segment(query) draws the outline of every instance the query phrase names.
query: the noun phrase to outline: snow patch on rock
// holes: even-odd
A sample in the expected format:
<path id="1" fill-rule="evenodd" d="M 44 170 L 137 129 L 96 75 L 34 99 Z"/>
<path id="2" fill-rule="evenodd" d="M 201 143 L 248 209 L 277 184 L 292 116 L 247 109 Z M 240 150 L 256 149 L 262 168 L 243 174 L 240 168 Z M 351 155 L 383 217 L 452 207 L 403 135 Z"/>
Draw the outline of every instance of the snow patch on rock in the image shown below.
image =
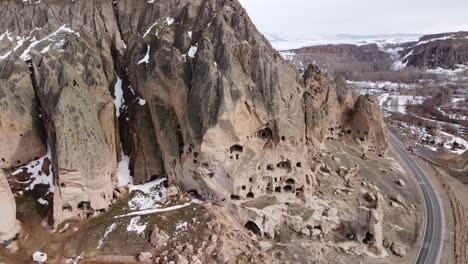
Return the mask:
<path id="1" fill-rule="evenodd" d="M 145 56 L 136 64 L 139 65 L 143 63 L 147 64 L 146 65 L 150 62 L 149 61 L 150 45 L 147 45 L 147 52 Z"/>
<path id="2" fill-rule="evenodd" d="M 142 220 L 140 216 L 136 216 L 131 219 L 129 224 L 127 227 L 127 231 L 139 234 L 143 233 L 147 226 L 147 224 L 146 223 L 142 223 Z"/>

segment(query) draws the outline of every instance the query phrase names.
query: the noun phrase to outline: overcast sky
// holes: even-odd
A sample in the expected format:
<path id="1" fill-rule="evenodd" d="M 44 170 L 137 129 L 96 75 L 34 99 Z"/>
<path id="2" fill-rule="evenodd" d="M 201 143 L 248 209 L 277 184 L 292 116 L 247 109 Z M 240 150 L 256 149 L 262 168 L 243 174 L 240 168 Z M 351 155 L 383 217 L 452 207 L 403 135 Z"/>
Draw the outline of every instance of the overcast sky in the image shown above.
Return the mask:
<path id="1" fill-rule="evenodd" d="M 287 33 L 288 35 L 309 36 L 320 34 L 384 34 L 407 33 L 435 33 L 453 31 L 468 30 L 468 0 L 240 0 L 259 29 L 263 33 Z"/>

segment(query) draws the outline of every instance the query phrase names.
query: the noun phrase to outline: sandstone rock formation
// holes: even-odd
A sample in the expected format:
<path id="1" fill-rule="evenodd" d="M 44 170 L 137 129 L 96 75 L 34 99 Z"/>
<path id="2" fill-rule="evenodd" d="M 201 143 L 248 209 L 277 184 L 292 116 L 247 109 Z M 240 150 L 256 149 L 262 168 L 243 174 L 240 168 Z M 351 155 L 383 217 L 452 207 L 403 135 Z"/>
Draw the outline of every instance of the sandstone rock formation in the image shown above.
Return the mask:
<path id="1" fill-rule="evenodd" d="M 370 97 L 360 97 L 356 101 L 347 87 L 325 75 L 316 67 L 310 65 L 302 80 L 294 69 L 279 55 L 256 29 L 238 1 L 211 0 L 185 1 L 168 0 L 76 1 L 64 3 L 45 0 L 41 2 L 0 2 L 0 18 L 21 12 L 22 16 L 9 23 L 0 23 L 0 32 L 9 32 L 3 38 L 7 61 L 18 53 L 24 66 L 16 70 L 23 76 L 29 76 L 36 95 L 31 95 L 30 100 L 36 100 L 42 109 L 42 121 L 52 153 L 56 190 L 54 197 L 54 217 L 56 224 L 73 217 L 86 218 L 107 210 L 114 199 L 113 190 L 117 181 L 117 164 L 120 153 L 131 156 L 130 167 L 135 183 L 143 183 L 166 174 L 171 183 L 227 206 L 243 220 L 242 224 L 261 236 L 274 237 L 276 229 L 284 223 L 299 232 L 306 227 L 315 236 L 337 228 L 340 221 L 337 208 L 325 200 L 313 196 L 319 183 L 316 176 L 333 173 L 324 166 L 309 161 L 309 152 L 327 148 L 325 141 L 349 138 L 382 156 L 388 147 L 380 109 Z M 241 204 L 263 196 L 277 197 L 278 205 L 266 208 L 248 209 Z M 287 204 L 298 203 L 315 212 L 305 219 L 284 213 Z"/>
<path id="2" fill-rule="evenodd" d="M 0 210 L 2 213 L 2 217 L 0 217 L 0 241 L 12 239 L 20 230 L 20 226 L 18 221 L 16 219 L 16 204 L 14 198 L 7 180 L 3 172 L 0 169 Z"/>
<path id="3" fill-rule="evenodd" d="M 28 70 L 28 65 L 20 60 L 17 56 L 11 55 L 0 62 L 0 101 L 0 108 L 1 112 L 0 119 L 0 168 L 12 168 L 29 162 L 45 155 L 46 151 L 45 142 L 45 138 L 43 134 L 42 124 L 39 116 L 38 103 Z"/>
<path id="4" fill-rule="evenodd" d="M 368 151 L 374 152 L 379 155 L 385 155 L 388 149 L 388 144 L 386 126 L 383 120 L 383 113 L 375 98 L 369 95 L 361 95 L 355 102 L 351 121 L 346 128 L 347 133 L 351 133 L 360 143 L 365 146 L 365 150 Z"/>

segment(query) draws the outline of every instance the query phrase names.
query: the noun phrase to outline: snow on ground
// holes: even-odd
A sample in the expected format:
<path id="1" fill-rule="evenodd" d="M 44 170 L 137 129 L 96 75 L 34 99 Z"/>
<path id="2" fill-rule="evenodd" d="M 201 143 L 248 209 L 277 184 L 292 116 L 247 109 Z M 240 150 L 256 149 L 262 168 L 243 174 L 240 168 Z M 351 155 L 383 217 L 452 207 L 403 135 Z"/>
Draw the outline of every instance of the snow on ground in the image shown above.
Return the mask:
<path id="1" fill-rule="evenodd" d="M 49 175 L 47 175 L 41 171 L 44 161 L 47 158 L 52 161 L 50 149 L 49 149 L 47 154 L 43 157 L 39 159 L 32 161 L 26 165 L 19 168 L 14 172 L 13 171 L 12 175 L 16 175 L 20 173 L 25 169 L 29 173 L 31 174 L 31 179 L 33 180 L 30 185 L 25 190 L 33 190 L 36 185 L 41 184 L 50 185 L 50 192 L 54 193 L 55 187 L 54 189 L 52 170 L 52 165 L 49 166 L 50 171 Z"/>
<path id="2" fill-rule="evenodd" d="M 167 17 L 159 19 L 155 22 L 149 27 L 148 28 L 143 35 L 143 39 L 144 38 L 150 34 L 153 30 L 153 28 L 159 25 L 159 26 L 166 27 L 171 25 L 174 23 L 174 19 L 170 17 Z M 159 31 L 158 27 L 154 33 L 155 36 L 159 36 Z M 151 3 L 153 3 L 152 1 Z"/>
<path id="3" fill-rule="evenodd" d="M 166 17 L 166 24 L 169 26 L 173 24 L 174 23 L 174 19 L 169 17 Z"/>
<path id="4" fill-rule="evenodd" d="M 152 30 L 160 21 L 158 20 L 150 26 L 145 32 L 143 35 L 143 39 L 144 38 L 148 35 L 149 35 Z"/>
<path id="5" fill-rule="evenodd" d="M 385 93 L 383 94 L 378 97 L 378 101 L 380 106 L 383 106 L 388 99 L 389 98 L 389 94 L 387 93 Z"/>
<path id="6" fill-rule="evenodd" d="M 142 106 L 144 106 L 146 104 L 146 100 L 139 98 L 138 100 L 138 104 Z"/>
<path id="7" fill-rule="evenodd" d="M 296 54 L 295 52 L 289 51 L 281 51 L 283 52 L 279 52 L 279 53 L 285 60 L 290 61 L 293 59 Z"/>
<path id="8" fill-rule="evenodd" d="M 468 149 L 468 142 L 465 140 L 461 138 L 445 132 L 442 132 L 441 134 L 446 137 L 447 137 L 451 138 L 446 142 L 444 144 L 444 148 L 453 153 L 461 155 L 462 154 Z M 462 148 L 453 148 L 453 147 L 456 141 L 456 144 L 463 146 Z"/>
<path id="9" fill-rule="evenodd" d="M 193 204 L 201 204 L 202 202 L 196 199 L 192 199 L 192 201 L 181 205 L 177 205 L 169 207 L 163 208 L 150 209 L 127 213 L 127 214 L 115 216 L 114 218 L 119 218 L 131 216 L 140 216 L 152 214 L 156 213 L 167 212 L 176 210 L 189 206 Z"/>
<path id="10" fill-rule="evenodd" d="M 5 38 L 7 38 L 11 43 L 13 40 L 12 33 L 7 30 L 7 31 L 0 35 L 0 41 L 1 41 Z"/>
<path id="11" fill-rule="evenodd" d="M 443 115 L 451 119 L 456 120 L 460 120 L 464 121 L 468 120 L 468 116 L 463 114 L 455 113 L 448 113 L 444 111 L 444 110 L 439 107 L 440 108 L 437 108 Z"/>
<path id="12" fill-rule="evenodd" d="M 421 105 L 426 99 L 426 97 L 422 96 L 400 95 L 396 94 L 392 94 L 387 97 L 385 103 L 381 104 L 387 111 L 394 112 L 398 112 L 404 114 L 406 114 L 406 106 L 411 105 Z"/>
<path id="13" fill-rule="evenodd" d="M 468 37 L 460 37 L 454 34 L 453 35 L 449 35 L 441 37 L 435 38 L 430 39 L 417 42 L 414 46 L 417 46 L 425 44 L 436 41 L 446 40 L 451 39 L 468 39 Z"/>
<path id="14" fill-rule="evenodd" d="M 407 53 L 404 57 L 393 62 L 391 66 L 392 70 L 396 71 L 400 70 L 405 69 L 408 63 L 408 57 L 410 57 L 414 52 L 412 49 L 411 51 Z M 395 54 L 390 54 L 392 55 L 394 59 L 398 58 L 398 55 L 395 56 Z M 393 50 L 390 52 L 394 52 Z"/>
<path id="15" fill-rule="evenodd" d="M 123 187 L 133 183 L 133 177 L 131 176 L 129 167 L 130 161 L 130 157 L 122 153 L 122 157 L 120 162 L 118 163 L 117 174 L 118 185 L 119 187 Z"/>
<path id="16" fill-rule="evenodd" d="M 365 95 L 367 94 L 371 95 L 375 94 L 379 94 L 383 91 L 379 89 L 363 88 L 362 89 L 358 89 L 359 94 L 361 95 Z"/>
<path id="17" fill-rule="evenodd" d="M 395 44 L 418 41 L 422 35 L 410 34 L 382 35 L 358 35 L 340 34 L 334 35 L 328 34 L 303 36 L 299 35 L 291 35 L 287 33 L 270 33 L 266 32 L 265 35 L 275 49 L 280 51 L 296 49 L 308 46 L 332 44 L 344 44 L 365 45 L 374 43 L 380 46 L 383 46 L 391 44 Z"/>
<path id="18" fill-rule="evenodd" d="M 120 76 L 116 76 L 117 79 L 114 88 L 114 98 L 115 96 L 114 102 L 116 113 L 117 119 L 120 115 L 120 113 L 122 106 L 126 105 L 125 104 L 125 100 L 123 96 L 122 84 L 122 80 L 118 77 Z"/>
<path id="19" fill-rule="evenodd" d="M 24 189 L 27 190 L 33 190 L 36 185 L 40 184 L 49 186 L 49 191 L 44 195 L 48 195 L 50 193 L 54 193 L 55 189 L 55 186 L 53 182 L 54 177 L 52 170 L 52 163 L 50 163 L 49 168 L 49 175 L 43 172 L 42 169 L 44 162 L 46 158 L 52 161 L 50 147 L 48 147 L 48 151 L 46 155 L 39 159 L 32 161 L 24 166 L 20 167 L 11 174 L 13 176 L 25 171 L 32 175 L 30 177 L 30 182 L 29 186 Z M 37 200 L 41 204 L 46 205 L 49 203 L 41 197 Z"/>
<path id="20" fill-rule="evenodd" d="M 188 52 L 188 56 L 192 58 L 194 58 L 197 51 L 198 50 L 198 46 L 196 44 L 195 46 L 191 46 L 190 50 Z"/>
<path id="21" fill-rule="evenodd" d="M 139 65 L 143 63 L 145 63 L 147 65 L 149 62 L 149 58 L 150 48 L 151 48 L 149 44 L 147 46 L 147 51 L 144 57 L 139 61 L 138 61 L 137 65 Z"/>
<path id="22" fill-rule="evenodd" d="M 379 81 L 375 82 L 367 81 L 347 81 L 347 83 L 355 86 L 359 88 L 384 89 L 382 88 L 415 88 L 416 84 L 397 83 L 388 81 Z"/>
<path id="23" fill-rule="evenodd" d="M 400 60 L 396 60 L 396 61 L 392 63 L 391 68 L 392 70 L 397 71 L 401 70 L 405 68 L 406 68 L 406 67 L 408 63 L 408 61 L 404 62 Z"/>
<path id="24" fill-rule="evenodd" d="M 464 102 L 468 99 L 466 98 L 460 98 L 452 97 L 451 100 L 452 103 L 457 103 Z"/>
<path id="25" fill-rule="evenodd" d="M 42 28 L 36 28 L 30 32 L 29 36 L 19 36 L 13 37 L 10 32 L 3 33 L 0 37 L 0 41 L 1 40 L 6 37 L 10 42 L 16 42 L 16 46 L 11 50 L 0 56 L 0 61 L 5 59 L 7 57 L 13 52 L 21 48 L 26 44 L 27 45 L 20 56 L 22 60 L 26 61 L 31 59 L 30 55 L 30 51 L 36 46 L 41 43 L 46 41 L 56 44 L 52 46 L 50 44 L 45 48 L 41 50 L 41 54 L 42 53 L 48 52 L 51 47 L 60 48 L 64 45 L 59 45 L 60 43 L 64 43 L 60 36 L 63 34 L 73 34 L 80 38 L 80 33 L 74 31 L 65 24 L 61 26 L 54 32 L 41 39 L 38 40 L 35 35 L 37 30 L 38 32 Z"/>
<path id="26" fill-rule="evenodd" d="M 179 222 L 176 224 L 176 228 L 174 234 L 174 236 L 177 236 L 182 233 L 187 231 L 188 230 L 188 226 L 189 226 L 187 222 L 185 221 L 183 222 Z"/>
<path id="27" fill-rule="evenodd" d="M 161 208 L 161 199 L 166 196 L 166 189 L 163 184 L 167 179 L 163 178 L 155 181 L 151 182 L 141 185 L 129 185 L 130 192 L 134 192 L 136 194 L 128 201 L 129 209 L 132 210 L 145 210 L 157 208 Z M 140 191 L 136 192 L 135 191 Z"/>
<path id="28" fill-rule="evenodd" d="M 53 44 L 50 44 L 44 48 L 40 51 L 41 54 L 49 52 L 50 48 L 52 45 Z"/>
<path id="29" fill-rule="evenodd" d="M 118 165 L 117 174 L 118 186 L 121 187 L 127 186 L 130 193 L 134 193 L 134 195 L 128 202 L 129 209 L 133 211 L 138 210 L 145 210 L 159 208 L 161 207 L 161 200 L 166 197 L 166 189 L 163 183 L 168 179 L 164 178 L 158 179 L 157 180 L 140 185 L 133 185 L 133 178 L 131 175 L 129 167 L 130 161 L 130 157 L 125 155 L 122 153 L 122 158 Z"/>
<path id="30" fill-rule="evenodd" d="M 142 223 L 142 220 L 140 216 L 136 216 L 131 219 L 129 224 L 127 227 L 127 231 L 129 232 L 133 232 L 139 234 L 143 233 L 147 226 L 147 224 L 146 223 Z"/>
<path id="31" fill-rule="evenodd" d="M 426 128 L 417 126 L 413 124 L 401 123 L 399 125 L 405 128 L 408 128 L 410 133 L 420 140 L 417 144 L 433 151 L 438 151 L 438 146 L 442 146 L 448 151 L 460 155 L 464 153 L 468 148 L 468 142 L 461 138 L 446 132 L 441 132 L 441 136 L 435 136 L 428 132 Z M 458 145 L 458 148 L 453 148 L 455 141 Z M 402 134 L 406 136 L 405 132 Z"/>
<path id="32" fill-rule="evenodd" d="M 428 73 L 437 74 L 435 75 L 440 75 L 453 76 L 468 70 L 468 65 L 460 64 L 459 63 L 455 69 L 447 69 L 440 67 L 439 67 L 435 69 L 431 69 L 427 70 Z"/>
<path id="33" fill-rule="evenodd" d="M 99 249 L 103 246 L 104 242 L 104 241 L 109 235 L 109 234 L 113 232 L 117 226 L 117 223 L 112 223 L 106 230 L 103 236 L 98 242 L 97 249 Z"/>

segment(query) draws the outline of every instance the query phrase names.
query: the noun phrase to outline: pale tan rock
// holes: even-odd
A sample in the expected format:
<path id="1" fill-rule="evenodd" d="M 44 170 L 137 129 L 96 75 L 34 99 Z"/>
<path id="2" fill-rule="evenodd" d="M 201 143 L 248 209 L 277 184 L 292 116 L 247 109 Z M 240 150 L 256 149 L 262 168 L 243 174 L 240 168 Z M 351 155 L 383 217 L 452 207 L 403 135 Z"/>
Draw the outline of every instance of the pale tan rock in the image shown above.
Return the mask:
<path id="1" fill-rule="evenodd" d="M 406 248 L 400 243 L 398 242 L 393 242 L 391 246 L 391 249 L 394 254 L 398 256 L 402 257 L 406 256 L 407 252 Z"/>
<path id="2" fill-rule="evenodd" d="M 0 211 L 2 216 L 0 218 L 0 240 L 8 240 L 13 238 L 20 230 L 20 226 L 19 222 L 16 218 L 16 203 L 5 175 L 0 168 Z"/>
<path id="3" fill-rule="evenodd" d="M 270 242 L 264 241 L 258 241 L 258 245 L 259 249 L 263 252 L 267 252 L 268 251 L 272 248 L 272 244 Z"/>
<path id="4" fill-rule="evenodd" d="M 406 183 L 404 180 L 400 179 L 399 178 L 398 183 L 399 185 L 403 187 L 404 185 L 405 187 Z"/>
<path id="5" fill-rule="evenodd" d="M 180 254 L 177 254 L 176 257 L 176 263 L 179 264 L 189 264 L 189 263 L 188 259 L 184 256 Z"/>
<path id="6" fill-rule="evenodd" d="M 376 250 L 376 254 L 379 256 L 386 256 L 387 252 L 383 246 L 383 216 L 384 218 L 382 205 L 384 197 L 379 193 L 377 193 L 377 197 L 376 208 L 369 210 L 370 216 L 370 220 L 369 224 L 370 228 L 370 231 L 373 235 L 374 241 L 373 246 Z"/>
<path id="7" fill-rule="evenodd" d="M 358 140 L 359 144 L 365 147 L 365 151 L 373 152 L 379 155 L 385 155 L 388 149 L 388 142 L 386 128 L 383 118 L 382 110 L 376 101 L 376 99 L 369 95 L 360 95 L 354 105 L 353 114 L 349 124 L 346 125 L 346 130 L 350 131 L 350 134 Z"/>
<path id="8" fill-rule="evenodd" d="M 152 257 L 153 257 L 151 253 L 149 252 L 141 252 L 138 256 L 138 260 L 141 262 L 147 262 L 151 261 Z"/>
<path id="9" fill-rule="evenodd" d="M 166 244 L 170 238 L 165 232 L 161 230 L 155 225 L 150 237 L 150 241 L 151 243 L 154 247 L 158 247 L 162 246 Z"/>
<path id="10" fill-rule="evenodd" d="M 166 193 L 166 194 L 169 198 L 170 197 L 177 195 L 179 193 L 179 189 L 175 185 L 171 185 L 167 188 Z"/>

